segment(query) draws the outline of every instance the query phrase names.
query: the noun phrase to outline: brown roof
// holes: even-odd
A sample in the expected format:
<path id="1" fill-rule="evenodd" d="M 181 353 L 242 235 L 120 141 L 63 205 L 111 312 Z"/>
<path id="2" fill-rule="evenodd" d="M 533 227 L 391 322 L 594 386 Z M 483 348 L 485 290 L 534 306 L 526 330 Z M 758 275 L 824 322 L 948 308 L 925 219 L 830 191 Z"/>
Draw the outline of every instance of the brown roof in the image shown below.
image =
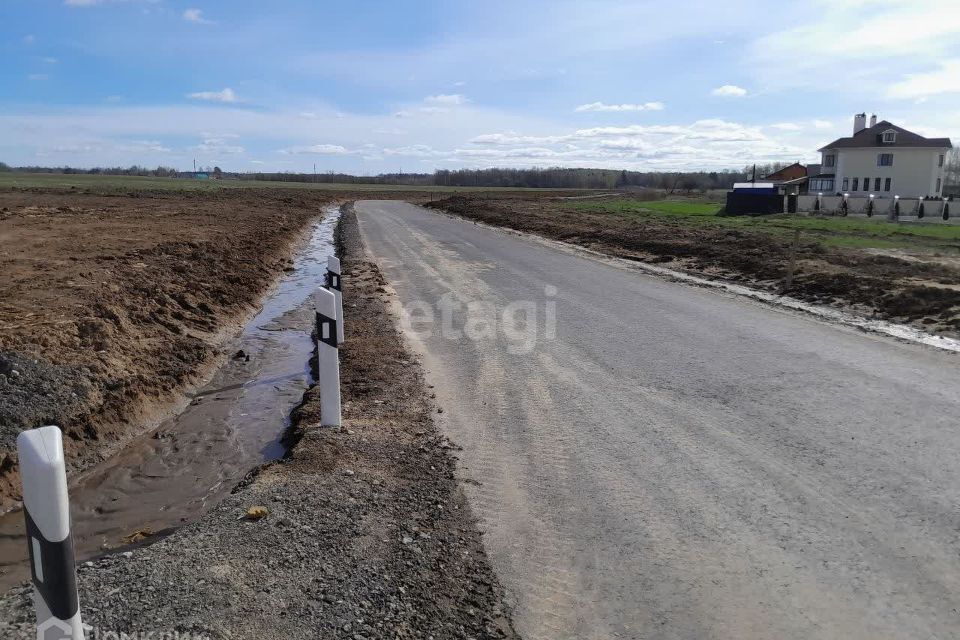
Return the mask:
<path id="1" fill-rule="evenodd" d="M 790 180 L 801 177 L 806 175 L 807 171 L 805 166 L 795 162 L 794 164 L 784 167 L 764 177 L 764 180 L 770 180 L 774 181 L 783 180 Z"/>
<path id="2" fill-rule="evenodd" d="M 895 147 L 923 147 L 942 148 L 953 147 L 949 138 L 926 138 L 885 121 L 881 121 L 872 127 L 866 128 L 853 136 L 840 138 L 821 148 L 820 151 L 835 148 Z M 883 144 L 882 139 L 882 134 L 891 129 L 897 132 L 896 142 Z"/>

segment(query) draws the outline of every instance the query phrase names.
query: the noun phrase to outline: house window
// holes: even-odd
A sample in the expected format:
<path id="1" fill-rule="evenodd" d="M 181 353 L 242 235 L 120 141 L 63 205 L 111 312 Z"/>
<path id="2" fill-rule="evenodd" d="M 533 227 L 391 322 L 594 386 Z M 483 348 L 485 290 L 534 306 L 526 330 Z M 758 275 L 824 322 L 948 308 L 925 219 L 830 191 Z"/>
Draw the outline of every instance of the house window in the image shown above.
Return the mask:
<path id="1" fill-rule="evenodd" d="M 836 156 L 834 155 L 824 155 L 824 166 L 831 168 L 835 166 Z M 942 164 L 942 155 L 941 157 L 941 166 Z"/>
<path id="2" fill-rule="evenodd" d="M 848 192 L 849 183 L 849 179 L 847 178 L 843 178 L 842 185 L 842 191 L 846 192 L 847 190 Z"/>
<path id="3" fill-rule="evenodd" d="M 831 192 L 834 188 L 834 180 L 829 178 L 815 178 L 810 180 L 808 192 Z"/>
<path id="4" fill-rule="evenodd" d="M 855 191 L 854 192 L 859 190 L 859 178 L 853 178 L 852 183 L 852 191 Z M 846 179 L 845 181 L 845 186 L 846 184 Z"/>
<path id="5" fill-rule="evenodd" d="M 896 142 L 896 131 L 892 130 L 888 130 L 883 133 L 883 143 L 887 144 L 891 144 Z"/>
<path id="6" fill-rule="evenodd" d="M 878 161 L 877 166 L 893 166 L 893 153 L 885 153 L 883 154 L 878 154 Z"/>
<path id="7" fill-rule="evenodd" d="M 870 179 L 866 177 L 863 180 L 863 191 L 870 191 Z"/>
<path id="8" fill-rule="evenodd" d="M 941 178 L 937 178 L 936 183 L 936 194 L 940 195 L 939 194 L 941 190 Z"/>
<path id="9" fill-rule="evenodd" d="M 875 178 L 874 186 L 873 190 L 879 192 L 881 187 L 881 179 L 882 178 L 879 177 Z"/>
<path id="10" fill-rule="evenodd" d="M 889 192 L 891 189 L 891 185 L 892 181 L 890 177 L 885 178 L 884 187 L 884 191 Z"/>
<path id="11" fill-rule="evenodd" d="M 940 154 L 939 157 L 938 167 L 942 167 L 944 166 L 945 158 L 944 154 Z"/>

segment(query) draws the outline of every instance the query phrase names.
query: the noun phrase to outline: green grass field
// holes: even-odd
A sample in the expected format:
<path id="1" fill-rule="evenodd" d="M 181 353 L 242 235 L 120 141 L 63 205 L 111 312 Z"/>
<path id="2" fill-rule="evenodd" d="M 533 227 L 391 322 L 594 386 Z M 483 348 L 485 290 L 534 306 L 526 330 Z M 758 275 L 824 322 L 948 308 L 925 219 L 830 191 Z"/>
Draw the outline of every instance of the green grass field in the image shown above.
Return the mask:
<path id="1" fill-rule="evenodd" d="M 564 205 L 568 209 L 592 213 L 603 213 L 640 219 L 646 218 L 659 219 L 682 225 L 711 225 L 781 236 L 790 236 L 799 228 L 806 238 L 814 237 L 825 246 L 867 248 L 941 248 L 960 251 L 960 225 L 944 225 L 932 223 L 891 223 L 877 219 L 786 215 L 721 217 L 716 215 L 721 207 L 715 202 L 691 200 L 672 200 L 644 201 L 629 199 L 612 200 L 571 202 Z"/>
<path id="2" fill-rule="evenodd" d="M 73 174 L 32 174 L 12 172 L 0 172 L 0 188 L 15 188 L 88 189 L 101 192 L 146 191 L 152 190 L 165 191 L 211 191 L 221 189 L 252 188 L 265 188 L 316 189 L 326 191 L 415 192 L 446 193 L 487 191 L 492 192 L 515 191 L 557 191 L 549 190 L 496 187 L 457 187 L 398 185 L 321 183 L 239 180 L 201 180 L 131 176 L 116 176 Z"/>

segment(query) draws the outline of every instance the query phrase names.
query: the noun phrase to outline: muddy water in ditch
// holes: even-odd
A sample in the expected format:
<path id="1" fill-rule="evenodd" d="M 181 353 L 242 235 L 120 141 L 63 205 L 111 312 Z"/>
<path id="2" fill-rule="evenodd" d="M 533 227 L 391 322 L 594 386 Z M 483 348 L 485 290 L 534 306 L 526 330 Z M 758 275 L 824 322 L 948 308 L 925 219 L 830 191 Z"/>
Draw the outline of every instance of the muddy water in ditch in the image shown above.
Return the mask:
<path id="1" fill-rule="evenodd" d="M 123 538 L 139 530 L 158 532 L 192 522 L 221 499 L 257 464 L 283 456 L 282 436 L 289 424 L 291 410 L 298 404 L 311 379 L 308 361 L 312 352 L 310 333 L 313 314 L 308 295 L 323 281 L 327 256 L 333 253 L 333 229 L 340 212 L 333 206 L 313 228 L 307 244 L 296 254 L 292 272 L 285 274 L 262 308 L 228 347 L 231 355 L 243 350 L 244 357 L 228 359 L 181 413 L 162 422 L 156 430 L 138 437 L 115 456 L 85 473 L 71 489 L 71 508 L 78 561 L 123 544 Z M 0 592 L 29 578 L 22 512 L 13 512 L 0 518 Z"/>

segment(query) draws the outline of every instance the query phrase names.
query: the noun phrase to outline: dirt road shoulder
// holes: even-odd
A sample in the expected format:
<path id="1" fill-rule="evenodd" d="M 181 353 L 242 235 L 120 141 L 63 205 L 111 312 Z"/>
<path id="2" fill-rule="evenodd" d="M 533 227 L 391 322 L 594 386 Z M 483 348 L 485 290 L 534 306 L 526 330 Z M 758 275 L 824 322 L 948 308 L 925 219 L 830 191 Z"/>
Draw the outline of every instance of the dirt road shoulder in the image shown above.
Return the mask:
<path id="1" fill-rule="evenodd" d="M 85 621 L 103 631 L 130 632 L 147 630 L 189 632 L 212 638 L 515 638 L 501 589 L 488 564 L 474 520 L 454 477 L 453 446 L 439 434 L 430 415 L 434 412 L 420 368 L 406 349 L 389 315 L 383 279 L 375 265 L 364 257 L 353 213 L 347 209 L 341 223 L 340 243 L 344 269 L 345 324 L 349 333 L 341 353 L 344 411 L 344 429 L 320 429 L 317 389 L 310 390 L 294 417 L 293 448 L 287 460 L 265 467 L 198 522 L 150 546 L 107 557 L 81 568 L 79 578 Z M 32 638 L 32 617 L 27 588 L 18 588 L 0 600 L 0 627 L 4 638 Z M 256 521 L 242 517 L 251 506 L 265 506 L 269 515 Z"/>

